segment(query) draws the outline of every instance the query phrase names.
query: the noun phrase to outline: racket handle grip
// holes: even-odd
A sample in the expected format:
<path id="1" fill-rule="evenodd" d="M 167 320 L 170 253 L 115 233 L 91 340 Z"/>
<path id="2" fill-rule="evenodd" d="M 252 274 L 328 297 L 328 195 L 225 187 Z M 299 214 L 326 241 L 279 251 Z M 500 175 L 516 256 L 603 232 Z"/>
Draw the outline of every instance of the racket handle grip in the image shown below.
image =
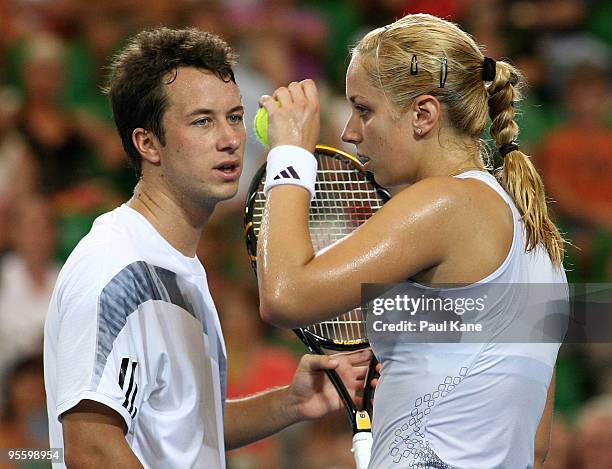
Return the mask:
<path id="1" fill-rule="evenodd" d="M 356 469 L 367 469 L 369 464 L 371 453 L 372 443 L 373 441 L 371 432 L 358 432 L 353 436 L 352 449 L 356 464 Z"/>

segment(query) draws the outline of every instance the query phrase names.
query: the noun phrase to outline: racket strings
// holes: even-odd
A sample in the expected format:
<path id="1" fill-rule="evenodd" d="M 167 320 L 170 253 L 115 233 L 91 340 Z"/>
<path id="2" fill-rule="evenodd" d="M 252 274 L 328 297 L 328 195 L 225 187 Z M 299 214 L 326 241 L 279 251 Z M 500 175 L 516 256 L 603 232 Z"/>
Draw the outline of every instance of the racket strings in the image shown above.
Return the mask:
<path id="1" fill-rule="evenodd" d="M 309 215 L 309 228 L 314 250 L 317 252 L 345 237 L 356 229 L 381 207 L 383 203 L 374 186 L 363 173 L 354 168 L 348 159 L 334 157 L 317 152 L 318 165 L 317 178 L 315 185 L 316 197 L 311 203 Z M 366 322 L 365 312 L 358 307 L 335 318 L 312 325 L 307 328 L 312 333 L 327 340 L 339 343 L 366 343 Z M 258 238 L 264 211 L 265 201 L 262 181 L 253 205 L 253 228 Z"/>

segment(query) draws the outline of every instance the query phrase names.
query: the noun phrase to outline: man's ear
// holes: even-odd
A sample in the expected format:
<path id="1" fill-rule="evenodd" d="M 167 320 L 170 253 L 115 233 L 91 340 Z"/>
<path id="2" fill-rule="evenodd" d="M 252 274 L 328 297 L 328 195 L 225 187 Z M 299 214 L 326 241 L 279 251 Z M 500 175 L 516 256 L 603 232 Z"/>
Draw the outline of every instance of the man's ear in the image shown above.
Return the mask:
<path id="1" fill-rule="evenodd" d="M 415 135 L 419 137 L 423 137 L 435 127 L 439 121 L 441 108 L 440 103 L 437 98 L 431 95 L 421 95 L 414 100 L 411 109 L 413 125 L 415 131 Z"/>
<path id="2" fill-rule="evenodd" d="M 159 165 L 161 159 L 159 149 L 161 145 L 157 137 L 153 132 L 140 128 L 135 128 L 132 133 L 132 140 L 133 144 L 144 160 L 148 161 L 155 165 Z"/>

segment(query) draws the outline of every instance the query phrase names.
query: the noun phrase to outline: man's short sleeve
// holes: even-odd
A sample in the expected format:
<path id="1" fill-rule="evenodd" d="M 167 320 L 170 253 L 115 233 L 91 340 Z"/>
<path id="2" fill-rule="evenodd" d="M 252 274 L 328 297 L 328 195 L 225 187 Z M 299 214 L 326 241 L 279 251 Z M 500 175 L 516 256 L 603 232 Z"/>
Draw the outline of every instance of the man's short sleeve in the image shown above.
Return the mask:
<path id="1" fill-rule="evenodd" d="M 59 331 L 56 351 L 57 415 L 61 415 L 84 399 L 99 402 L 113 409 L 123 417 L 129 430 L 140 406 L 146 382 L 142 342 L 142 337 L 133 323 L 128 320 L 139 304 L 134 299 L 133 283 L 129 269 L 124 269 L 107 282 L 100 282 L 100 272 L 90 273 L 77 265 L 65 277 L 57 298 L 59 315 Z M 92 262 L 81 263 L 91 268 Z"/>

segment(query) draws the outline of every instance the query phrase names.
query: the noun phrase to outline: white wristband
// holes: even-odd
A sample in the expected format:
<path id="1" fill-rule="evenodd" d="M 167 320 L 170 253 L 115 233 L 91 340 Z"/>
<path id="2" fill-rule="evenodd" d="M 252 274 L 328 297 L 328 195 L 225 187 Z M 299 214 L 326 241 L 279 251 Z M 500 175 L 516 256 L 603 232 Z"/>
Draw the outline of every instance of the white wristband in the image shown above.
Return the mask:
<path id="1" fill-rule="evenodd" d="M 267 158 L 266 175 L 266 182 L 264 186 L 264 192 L 267 196 L 269 190 L 275 186 L 287 184 L 297 185 L 302 187 L 309 191 L 311 201 L 315 196 L 315 185 L 317 169 L 317 161 L 313 154 L 301 147 L 290 145 L 282 145 L 274 148 L 270 151 Z"/>

